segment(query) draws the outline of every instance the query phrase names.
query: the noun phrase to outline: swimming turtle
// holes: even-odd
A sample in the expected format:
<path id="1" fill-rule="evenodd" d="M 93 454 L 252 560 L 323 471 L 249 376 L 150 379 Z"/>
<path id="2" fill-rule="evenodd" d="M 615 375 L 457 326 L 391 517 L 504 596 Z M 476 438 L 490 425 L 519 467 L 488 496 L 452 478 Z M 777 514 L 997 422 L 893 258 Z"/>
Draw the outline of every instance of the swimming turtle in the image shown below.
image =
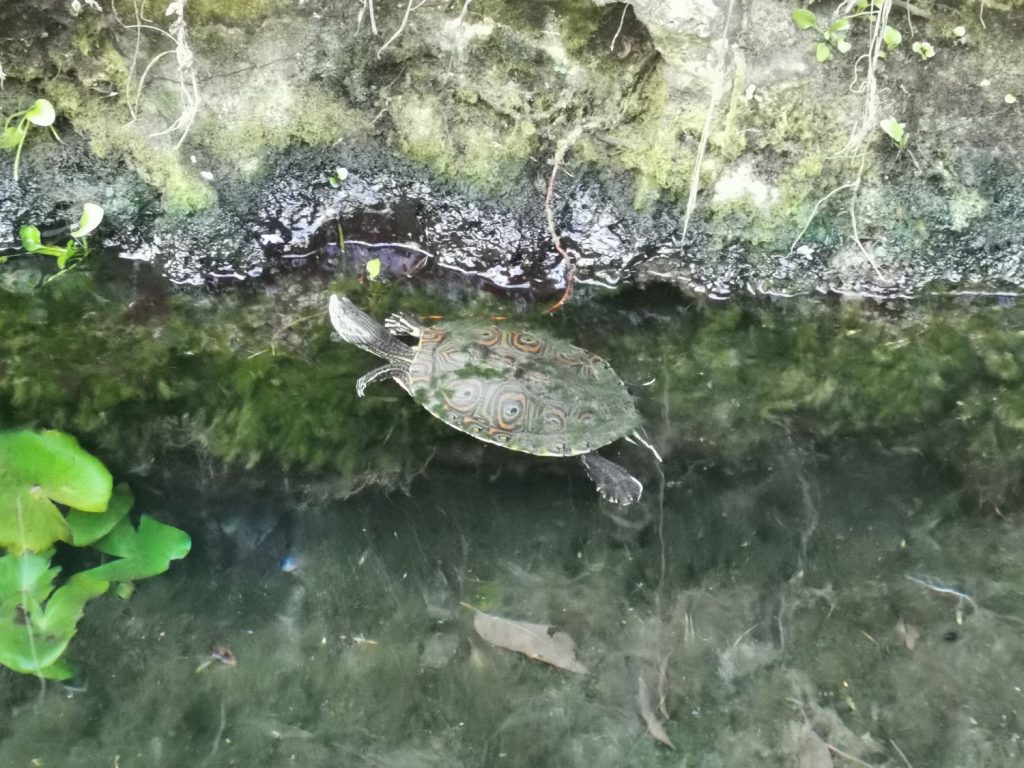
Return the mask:
<path id="1" fill-rule="evenodd" d="M 527 453 L 545 456 L 580 456 L 587 473 L 605 498 L 622 506 L 639 500 L 643 485 L 620 466 L 596 453 L 596 449 L 622 438 L 645 445 L 661 461 L 645 437 L 636 408 L 623 382 L 604 359 L 561 340 L 526 331 L 467 321 L 449 321 L 426 327 L 405 313 L 390 316 L 383 325 L 355 306 L 348 298 L 332 295 L 328 306 L 332 324 L 342 339 L 386 360 L 386 364 L 363 375 L 356 382 L 357 394 L 362 397 L 368 384 L 392 378 L 426 410 L 450 426 L 480 440 Z M 415 347 L 400 341 L 398 335 L 418 339 Z"/>

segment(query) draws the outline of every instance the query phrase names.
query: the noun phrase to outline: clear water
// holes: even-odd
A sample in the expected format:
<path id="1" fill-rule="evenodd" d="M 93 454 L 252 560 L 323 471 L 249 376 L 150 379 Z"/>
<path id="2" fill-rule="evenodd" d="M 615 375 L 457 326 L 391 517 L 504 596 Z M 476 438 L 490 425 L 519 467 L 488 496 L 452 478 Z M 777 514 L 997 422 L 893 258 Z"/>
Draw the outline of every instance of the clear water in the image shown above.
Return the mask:
<path id="1" fill-rule="evenodd" d="M 52 426 L 72 431 L 134 488 L 140 508 L 193 534 L 194 553 L 123 600 L 109 595 L 91 604 L 71 649 L 78 674 L 74 687 L 1 673 L 0 764 L 14 766 L 783 766 L 1015 766 L 1024 764 L 1024 528 L 1020 515 L 1022 318 L 1019 308 L 986 302 L 883 307 L 857 302 L 702 305 L 668 294 L 640 291 L 571 306 L 561 317 L 523 319 L 607 356 L 634 390 L 664 464 L 633 448 L 609 451 L 646 481 L 645 499 L 627 513 L 600 502 L 578 464 L 505 453 L 443 429 L 391 384 L 377 384 L 364 402 L 353 397 L 354 377 L 374 364 L 368 356 L 330 341 L 325 286 L 296 283 L 259 295 L 167 295 L 132 281 L 2 296 L 0 414 L 4 426 Z M 473 610 L 553 626 L 571 635 L 590 674 L 573 674 L 488 645 L 473 630 Z M 648 735 L 637 704 L 639 677 L 663 702 L 672 751 Z M 442 304 L 440 297 L 401 295 L 361 294 L 366 306 Z M 480 299 L 448 310 L 470 316 L 517 309 Z M 209 663 L 213 647 L 230 648 L 237 664 Z"/>

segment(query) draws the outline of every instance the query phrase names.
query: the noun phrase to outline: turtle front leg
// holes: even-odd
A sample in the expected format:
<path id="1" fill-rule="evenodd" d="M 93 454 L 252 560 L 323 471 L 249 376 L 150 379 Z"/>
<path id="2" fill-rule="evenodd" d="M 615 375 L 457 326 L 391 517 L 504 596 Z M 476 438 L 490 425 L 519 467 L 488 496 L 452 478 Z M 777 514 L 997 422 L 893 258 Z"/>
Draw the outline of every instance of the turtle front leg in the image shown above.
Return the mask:
<path id="1" fill-rule="evenodd" d="M 357 394 L 360 398 L 364 396 L 366 387 L 370 384 L 380 381 L 390 379 L 394 379 L 405 386 L 399 377 L 406 369 L 404 366 L 392 363 L 384 365 L 370 371 L 359 378 L 356 383 L 356 390 Z"/>
<path id="2" fill-rule="evenodd" d="M 413 315 L 406 313 L 394 313 L 384 320 L 384 327 L 393 335 L 400 336 L 408 336 L 420 338 L 425 327 Z"/>
<path id="3" fill-rule="evenodd" d="M 598 491 L 605 499 L 622 506 L 627 506 L 639 500 L 643 490 L 643 485 L 619 465 L 595 453 L 588 453 L 580 457 L 587 474 L 594 483 Z"/>

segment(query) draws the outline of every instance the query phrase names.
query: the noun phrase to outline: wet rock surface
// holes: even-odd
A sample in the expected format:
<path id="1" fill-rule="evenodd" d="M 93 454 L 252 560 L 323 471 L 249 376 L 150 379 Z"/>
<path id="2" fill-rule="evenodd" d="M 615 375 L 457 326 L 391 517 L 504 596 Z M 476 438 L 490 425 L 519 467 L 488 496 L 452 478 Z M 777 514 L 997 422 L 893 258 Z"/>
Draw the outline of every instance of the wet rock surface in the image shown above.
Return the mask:
<path id="1" fill-rule="evenodd" d="M 164 134 L 182 94 L 165 34 L 136 35 L 121 16 L 86 8 L 74 17 L 59 4 L 2 10 L 13 52 L 0 56 L 9 76 L 0 103 L 7 115 L 42 93 L 55 100 L 64 147 L 39 130 L 26 145 L 21 182 L 0 178 L 0 254 L 18 252 L 18 227 L 29 221 L 57 237 L 86 199 L 103 204 L 108 218 L 95 239 L 121 258 L 150 263 L 173 284 L 196 287 L 258 282 L 293 269 L 341 270 L 366 266 L 360 254 L 339 255 L 339 236 L 361 243 L 407 245 L 432 257 L 419 279 L 448 280 L 545 301 L 562 294 L 566 266 L 552 243 L 543 201 L 556 156 L 560 162 L 550 207 L 555 231 L 572 254 L 576 282 L 604 286 L 663 281 L 701 295 L 835 293 L 909 297 L 933 291 L 1017 292 L 1024 284 L 1024 235 L 1018 223 L 1024 206 L 1014 47 L 1022 23 L 1018 9 L 1001 10 L 983 27 L 972 14 L 950 13 L 942 19 L 896 20 L 906 40 L 877 66 L 877 103 L 849 87 L 864 80 L 852 57 L 866 42 L 866 26 L 853 19 L 849 37 L 855 52 L 818 65 L 812 40 L 793 25 L 789 6 L 768 0 L 731 8 L 710 2 L 571 3 L 550 1 L 527 6 L 511 2 L 420 8 L 408 17 L 382 5 L 374 26 L 361 10 L 314 1 L 301 8 L 198 5 L 185 20 L 203 105 L 187 135 Z M 912 142 L 900 149 L 874 126 L 857 123 L 870 110 L 905 121 Z M 707 116 L 711 126 L 692 215 L 686 201 Z M 929 34 L 936 43 L 935 59 L 922 62 L 908 44 Z M 62 51 L 59 69 L 46 59 L 42 39 Z M 142 90 L 137 69 L 159 56 Z M 943 24 L 957 21 L 966 32 L 954 39 Z M 840 12 L 821 8 L 821 23 Z"/>
<path id="2" fill-rule="evenodd" d="M 564 289 L 564 266 L 544 223 L 544 179 L 538 174 L 534 185 L 498 201 L 460 190 L 393 155 L 338 151 L 297 150 L 279 157 L 274 175 L 249 185 L 227 186 L 220 191 L 218 207 L 183 218 L 163 215 L 148 187 L 93 157 L 81 141 L 70 140 L 52 171 L 62 180 L 57 188 L 31 172 L 20 183 L 0 176 L 0 254 L 19 254 L 18 226 L 32 222 L 58 240 L 78 216 L 77 200 L 99 200 L 107 210 L 101 247 L 120 258 L 151 264 L 174 285 L 219 287 L 264 279 L 296 268 L 359 274 L 367 259 L 354 250 L 339 256 L 338 232 L 353 242 L 407 246 L 410 265 L 392 267 L 392 276 L 410 275 L 422 251 L 431 257 L 418 279 L 449 281 L 545 301 Z M 994 196 L 992 217 L 976 227 L 940 230 L 921 237 L 914 251 L 894 250 L 881 241 L 868 241 L 863 250 L 852 242 L 799 244 L 790 252 L 758 251 L 739 241 L 715 248 L 707 234 L 698 228 L 681 247 L 678 213 L 669 207 L 640 212 L 629 205 L 628 191 L 593 170 L 571 179 L 560 174 L 552 206 L 557 231 L 574 260 L 576 281 L 610 288 L 626 282 L 664 282 L 719 299 L 740 293 L 782 296 L 828 292 L 864 296 L 911 297 L 926 292 L 957 290 L 984 293 L 1016 293 L 1024 284 L 1024 231 L 995 223 L 1014 214 L 1022 193 L 1007 179 Z"/>

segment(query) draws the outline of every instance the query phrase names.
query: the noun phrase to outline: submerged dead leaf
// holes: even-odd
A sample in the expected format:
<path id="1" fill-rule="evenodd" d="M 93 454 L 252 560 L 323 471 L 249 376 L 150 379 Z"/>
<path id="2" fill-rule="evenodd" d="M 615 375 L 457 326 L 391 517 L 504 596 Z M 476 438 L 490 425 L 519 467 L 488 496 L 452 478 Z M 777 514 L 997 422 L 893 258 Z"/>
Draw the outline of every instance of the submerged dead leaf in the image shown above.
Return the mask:
<path id="1" fill-rule="evenodd" d="M 901 617 L 898 621 L 895 629 L 898 639 L 905 645 L 908 650 L 912 651 L 915 649 L 917 642 L 920 638 L 920 631 L 912 625 L 905 622 Z"/>
<path id="2" fill-rule="evenodd" d="M 655 713 L 654 703 L 652 694 L 643 676 L 641 674 L 638 681 L 638 703 L 640 714 L 647 728 L 648 733 L 656 740 L 670 748 L 675 748 L 661 722 Z"/>
<path id="3" fill-rule="evenodd" d="M 512 620 L 477 611 L 474 616 L 474 628 L 483 639 L 496 647 L 520 653 L 528 657 L 574 673 L 588 674 L 586 667 L 575 658 L 575 643 L 570 636 L 563 632 L 556 631 L 549 625 L 531 623 Z"/>

